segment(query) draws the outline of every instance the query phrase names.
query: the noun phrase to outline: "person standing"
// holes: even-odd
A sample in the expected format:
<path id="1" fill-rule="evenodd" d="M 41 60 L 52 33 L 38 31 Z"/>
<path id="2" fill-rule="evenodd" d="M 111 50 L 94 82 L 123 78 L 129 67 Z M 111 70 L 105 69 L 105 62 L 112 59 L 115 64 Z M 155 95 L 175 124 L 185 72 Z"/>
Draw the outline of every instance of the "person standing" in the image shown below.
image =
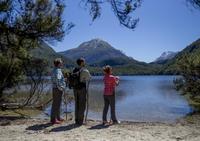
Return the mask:
<path id="1" fill-rule="evenodd" d="M 79 125 L 82 125 L 83 123 L 85 110 L 86 108 L 86 98 L 87 90 L 89 83 L 89 82 L 91 78 L 90 72 L 88 70 L 85 66 L 85 60 L 84 58 L 80 58 L 76 60 L 78 67 L 73 70 L 73 73 L 78 73 L 79 77 L 79 82 L 77 86 L 73 88 L 74 92 L 75 102 L 75 123 Z"/>
<path id="2" fill-rule="evenodd" d="M 119 83 L 119 77 L 115 76 L 112 75 L 112 68 L 108 65 L 104 67 L 103 66 L 104 75 L 105 73 L 104 77 L 103 82 L 104 80 L 104 102 L 103 117 L 102 116 L 103 120 L 103 125 L 108 124 L 107 118 L 107 114 L 109 106 L 110 106 L 111 113 L 111 117 L 113 124 L 116 124 L 121 122 L 117 120 L 115 110 L 115 88 Z"/>
<path id="3" fill-rule="evenodd" d="M 62 122 L 64 120 L 60 118 L 60 108 L 62 100 L 62 96 L 64 92 L 66 86 L 65 79 L 61 70 L 62 65 L 63 67 L 63 63 L 61 59 L 62 58 L 56 58 L 54 61 L 54 69 L 53 69 L 51 78 L 52 78 L 53 95 L 53 99 L 51 111 L 51 120 L 50 120 L 52 124 L 58 124 Z"/>

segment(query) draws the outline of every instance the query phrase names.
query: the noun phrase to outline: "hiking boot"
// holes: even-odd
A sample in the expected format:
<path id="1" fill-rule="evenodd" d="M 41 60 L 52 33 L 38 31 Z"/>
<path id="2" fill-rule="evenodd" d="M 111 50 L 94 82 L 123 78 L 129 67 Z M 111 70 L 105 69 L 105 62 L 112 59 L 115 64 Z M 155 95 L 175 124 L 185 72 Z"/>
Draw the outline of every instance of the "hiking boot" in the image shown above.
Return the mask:
<path id="1" fill-rule="evenodd" d="M 55 120 L 50 122 L 53 124 L 61 124 L 61 121 Z"/>
<path id="2" fill-rule="evenodd" d="M 118 120 L 114 121 L 113 120 L 112 124 L 118 124 L 122 123 Z"/>
<path id="3" fill-rule="evenodd" d="M 103 121 L 102 125 L 108 125 L 110 123 L 107 121 Z"/>

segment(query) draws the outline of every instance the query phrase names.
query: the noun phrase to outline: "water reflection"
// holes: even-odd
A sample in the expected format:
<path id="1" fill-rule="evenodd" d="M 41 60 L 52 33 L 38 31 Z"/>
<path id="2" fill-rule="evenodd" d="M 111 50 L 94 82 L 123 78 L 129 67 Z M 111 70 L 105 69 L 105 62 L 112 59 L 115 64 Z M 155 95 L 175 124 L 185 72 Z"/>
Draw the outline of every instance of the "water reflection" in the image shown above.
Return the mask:
<path id="1" fill-rule="evenodd" d="M 181 96 L 175 89 L 173 84 L 174 76 L 122 76 L 120 83 L 116 90 L 116 109 L 118 117 L 122 120 L 141 121 L 157 121 L 161 122 L 170 121 L 175 121 L 176 119 L 186 115 L 187 113 L 191 112 L 191 109 L 184 97 Z M 90 118 L 101 119 L 103 106 L 103 86 L 102 77 L 96 77 L 92 82 L 90 88 L 90 98 L 89 96 L 90 109 L 89 116 Z"/>
<path id="2" fill-rule="evenodd" d="M 120 76 L 120 84 L 116 90 L 116 108 L 117 116 L 120 120 L 124 120 L 141 122 L 145 121 L 146 122 L 172 122 L 179 118 L 184 116 L 192 111 L 192 110 L 185 98 L 178 93 L 175 89 L 173 82 L 176 76 Z M 103 106 L 103 87 L 104 89 L 103 82 L 103 78 L 98 76 L 99 77 L 94 77 L 90 84 L 89 95 L 89 112 L 88 117 L 94 119 L 100 119 L 101 121 Z M 74 103 L 68 105 L 67 111 L 74 111 Z M 62 111 L 66 111 L 66 105 L 62 105 Z M 48 107 L 45 112 L 50 113 L 51 107 Z M 70 94 L 73 94 L 72 90 L 70 90 Z"/>

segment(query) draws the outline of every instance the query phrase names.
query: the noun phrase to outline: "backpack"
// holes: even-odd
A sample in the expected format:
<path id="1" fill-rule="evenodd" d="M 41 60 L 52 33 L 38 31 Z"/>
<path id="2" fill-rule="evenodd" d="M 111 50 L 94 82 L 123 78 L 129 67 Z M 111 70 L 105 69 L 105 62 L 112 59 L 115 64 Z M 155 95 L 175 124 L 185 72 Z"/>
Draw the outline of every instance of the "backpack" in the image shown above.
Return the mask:
<path id="1" fill-rule="evenodd" d="M 80 68 L 75 68 L 72 73 L 69 73 L 68 80 L 68 85 L 69 89 L 79 89 L 83 87 L 82 83 L 80 81 L 80 71 L 81 73 Z"/>

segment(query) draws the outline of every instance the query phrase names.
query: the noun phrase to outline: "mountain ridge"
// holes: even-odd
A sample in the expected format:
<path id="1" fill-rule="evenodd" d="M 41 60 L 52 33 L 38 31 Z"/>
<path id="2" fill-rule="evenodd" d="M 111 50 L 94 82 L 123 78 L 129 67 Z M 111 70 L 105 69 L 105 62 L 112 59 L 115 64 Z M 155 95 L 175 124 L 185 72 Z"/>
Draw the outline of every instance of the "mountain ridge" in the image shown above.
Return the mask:
<path id="1" fill-rule="evenodd" d="M 41 41 L 39 44 L 39 46 L 37 48 L 30 50 L 31 57 L 32 55 L 33 57 L 47 60 L 47 61 L 51 68 L 52 66 L 53 68 L 53 62 L 55 58 L 62 58 L 62 61 L 63 59 L 65 65 L 68 66 L 74 66 L 75 62 L 74 64 L 74 61 L 64 56 L 63 56 L 55 51 L 53 48 L 44 41 Z"/>
<path id="2" fill-rule="evenodd" d="M 200 39 L 197 40 L 192 43 L 184 48 L 184 49 L 176 53 L 173 57 L 169 58 L 168 59 L 168 55 L 172 52 L 168 52 L 164 54 L 165 58 L 159 62 L 148 63 L 142 62 L 136 60 L 131 57 L 126 56 L 122 51 L 118 50 L 113 47 L 108 43 L 99 39 L 94 39 L 96 40 L 92 40 L 85 42 L 84 42 L 74 49 L 70 49 L 70 55 L 76 55 L 71 58 L 68 56 L 64 56 L 62 55 L 64 54 L 55 52 L 49 45 L 45 43 L 31 52 L 31 53 L 34 57 L 43 58 L 49 61 L 52 67 L 53 65 L 53 60 L 58 57 L 64 58 L 63 59 L 66 65 L 66 67 L 75 67 L 76 63 L 75 65 L 76 58 L 82 57 L 86 58 L 86 62 L 87 62 L 89 66 L 88 66 L 92 74 L 102 74 L 102 66 L 107 65 L 111 65 L 114 69 L 116 73 L 122 75 L 145 74 L 177 74 L 179 73 L 177 64 L 178 61 L 183 60 L 185 55 L 189 57 L 195 57 L 200 58 Z M 90 51 L 89 54 L 90 57 L 87 58 L 88 49 Z M 77 56 L 76 52 L 78 48 L 78 54 Z"/>
<path id="3" fill-rule="evenodd" d="M 150 63 L 155 64 L 164 64 L 169 60 L 175 57 L 178 53 L 179 52 L 168 51 L 163 52 L 158 58 L 157 58 L 152 62 Z"/>
<path id="4" fill-rule="evenodd" d="M 185 48 L 176 54 L 174 58 L 168 60 L 168 61 L 164 63 L 160 72 L 164 74 L 177 74 L 179 73 L 178 64 L 187 57 L 188 58 L 193 59 L 191 60 L 196 60 L 196 61 L 200 59 L 200 39 L 197 39 L 197 40 L 193 42 L 189 45 L 185 47 Z"/>
<path id="5" fill-rule="evenodd" d="M 135 60 L 131 57 L 129 57 L 126 55 L 121 51 L 115 48 L 105 41 L 104 41 L 100 39 L 92 39 L 92 40 L 81 43 L 78 47 L 64 51 L 60 52 L 59 53 L 70 58 L 71 59 L 75 60 L 81 57 L 84 57 L 89 64 L 93 64 L 106 60 L 108 60 L 116 58 L 124 58 L 124 60 L 129 60 L 136 61 L 138 60 Z"/>

